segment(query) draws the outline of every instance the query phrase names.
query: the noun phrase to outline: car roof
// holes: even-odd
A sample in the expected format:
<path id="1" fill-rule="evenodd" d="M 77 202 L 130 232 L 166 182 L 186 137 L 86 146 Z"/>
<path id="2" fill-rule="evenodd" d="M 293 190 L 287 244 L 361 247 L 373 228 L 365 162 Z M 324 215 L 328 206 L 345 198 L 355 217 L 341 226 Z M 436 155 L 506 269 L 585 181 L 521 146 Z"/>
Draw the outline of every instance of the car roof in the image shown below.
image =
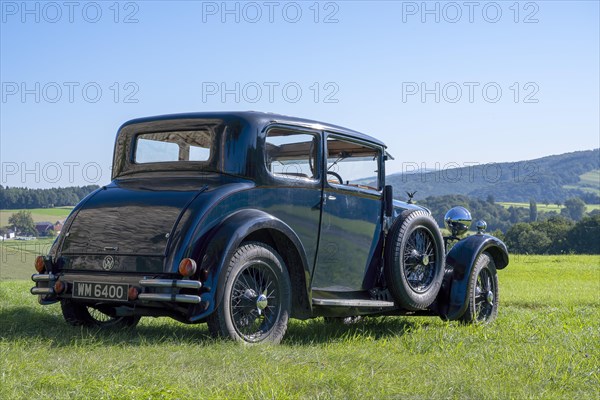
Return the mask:
<path id="1" fill-rule="evenodd" d="M 143 123 L 155 121 L 164 121 L 172 119 L 226 119 L 239 118 L 256 125 L 265 126 L 268 124 L 275 123 L 305 127 L 327 131 L 344 135 L 349 137 L 366 141 L 379 145 L 385 148 L 385 144 L 379 140 L 363 133 L 336 125 L 318 121 L 273 113 L 260 112 L 256 111 L 237 111 L 233 112 L 207 112 L 185 113 L 161 115 L 134 119 L 124 123 L 119 130 L 126 126 L 139 123 Z"/>

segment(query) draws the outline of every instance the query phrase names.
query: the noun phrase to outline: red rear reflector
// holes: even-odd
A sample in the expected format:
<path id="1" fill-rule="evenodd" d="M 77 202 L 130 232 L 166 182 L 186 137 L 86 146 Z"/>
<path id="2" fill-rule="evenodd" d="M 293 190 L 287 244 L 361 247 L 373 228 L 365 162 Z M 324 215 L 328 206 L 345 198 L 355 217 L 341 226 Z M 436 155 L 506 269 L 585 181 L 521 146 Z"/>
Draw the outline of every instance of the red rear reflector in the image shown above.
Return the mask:
<path id="1" fill-rule="evenodd" d="M 192 275 L 196 272 L 197 266 L 195 260 L 194 260 L 190 258 L 183 258 L 179 265 L 179 272 L 182 276 L 187 277 L 191 276 Z"/>
<path id="2" fill-rule="evenodd" d="M 132 286 L 132 287 L 129 288 L 128 293 L 128 299 L 131 301 L 135 300 L 138 298 L 139 292 L 137 288 Z"/>
<path id="3" fill-rule="evenodd" d="M 35 268 L 38 273 L 43 273 L 45 270 L 45 261 L 43 256 L 37 256 L 35 262 Z"/>
<path id="4" fill-rule="evenodd" d="M 62 281 L 58 280 L 57 280 L 54 286 L 54 289 L 55 293 L 59 294 L 63 292 L 65 290 L 66 286 Z"/>

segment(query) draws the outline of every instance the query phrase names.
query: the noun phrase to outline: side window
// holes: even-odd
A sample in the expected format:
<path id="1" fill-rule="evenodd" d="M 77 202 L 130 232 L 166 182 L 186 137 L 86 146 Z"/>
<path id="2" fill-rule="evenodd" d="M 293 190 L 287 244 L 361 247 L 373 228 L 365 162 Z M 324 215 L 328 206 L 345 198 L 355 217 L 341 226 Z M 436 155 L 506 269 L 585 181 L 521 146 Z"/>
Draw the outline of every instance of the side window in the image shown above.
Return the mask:
<path id="1" fill-rule="evenodd" d="M 265 146 L 265 161 L 268 171 L 275 176 L 291 179 L 318 179 L 318 159 L 319 139 L 316 135 L 275 128 L 268 131 Z"/>
<path id="2" fill-rule="evenodd" d="M 327 142 L 327 179 L 330 184 L 337 185 L 346 185 L 380 191 L 379 182 L 379 162 L 381 150 L 334 136 L 329 136 Z"/>

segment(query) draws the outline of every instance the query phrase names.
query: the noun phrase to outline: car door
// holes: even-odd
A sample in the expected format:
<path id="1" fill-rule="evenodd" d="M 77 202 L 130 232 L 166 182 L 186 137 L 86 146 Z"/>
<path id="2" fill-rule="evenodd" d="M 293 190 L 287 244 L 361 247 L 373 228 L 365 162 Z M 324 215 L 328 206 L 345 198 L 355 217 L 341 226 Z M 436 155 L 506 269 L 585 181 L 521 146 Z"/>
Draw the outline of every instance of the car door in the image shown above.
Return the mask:
<path id="1" fill-rule="evenodd" d="M 379 248 L 383 213 L 382 206 L 383 147 L 336 134 L 328 134 L 325 143 L 324 182 L 321 207 L 322 211 L 319 247 L 312 285 L 314 290 L 341 292 L 368 289 L 370 278 L 375 272 L 375 266 L 372 262 Z"/>

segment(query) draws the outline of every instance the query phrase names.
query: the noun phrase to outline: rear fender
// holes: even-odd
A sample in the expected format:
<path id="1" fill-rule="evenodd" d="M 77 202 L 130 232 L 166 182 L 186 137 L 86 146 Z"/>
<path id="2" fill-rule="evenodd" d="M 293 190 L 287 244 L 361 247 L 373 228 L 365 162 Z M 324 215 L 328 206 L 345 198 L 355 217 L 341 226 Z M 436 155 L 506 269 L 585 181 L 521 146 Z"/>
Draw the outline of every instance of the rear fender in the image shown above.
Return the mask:
<path id="1" fill-rule="evenodd" d="M 200 314 L 189 319 L 194 321 L 204 318 L 219 306 L 226 280 L 226 275 L 230 260 L 236 250 L 248 237 L 252 238 L 252 234 L 262 230 L 276 231 L 279 236 L 284 235 L 288 243 L 293 244 L 301 262 L 302 267 L 287 265 L 288 271 L 294 289 L 303 291 L 292 300 L 295 302 L 301 300 L 302 305 L 309 308 L 306 312 L 310 314 L 310 294 L 308 290 L 310 279 L 310 272 L 304 249 L 298 237 L 289 226 L 282 221 L 263 211 L 254 209 L 245 209 L 234 213 L 229 216 L 213 229 L 205 242 L 207 244 L 202 258 L 201 269 L 208 269 L 208 278 L 204 285 L 212 288 L 213 296 L 207 308 Z"/>
<path id="2" fill-rule="evenodd" d="M 451 320 L 455 320 L 461 317 L 467 309 L 468 303 L 468 289 L 469 279 L 478 257 L 482 252 L 487 252 L 492 256 L 497 269 L 503 269 L 509 264 L 509 255 L 505 244 L 499 239 L 489 235 L 481 234 L 473 235 L 461 240 L 454 245 L 446 257 L 446 272 L 443 284 L 437 299 L 438 311 L 443 319 Z"/>

